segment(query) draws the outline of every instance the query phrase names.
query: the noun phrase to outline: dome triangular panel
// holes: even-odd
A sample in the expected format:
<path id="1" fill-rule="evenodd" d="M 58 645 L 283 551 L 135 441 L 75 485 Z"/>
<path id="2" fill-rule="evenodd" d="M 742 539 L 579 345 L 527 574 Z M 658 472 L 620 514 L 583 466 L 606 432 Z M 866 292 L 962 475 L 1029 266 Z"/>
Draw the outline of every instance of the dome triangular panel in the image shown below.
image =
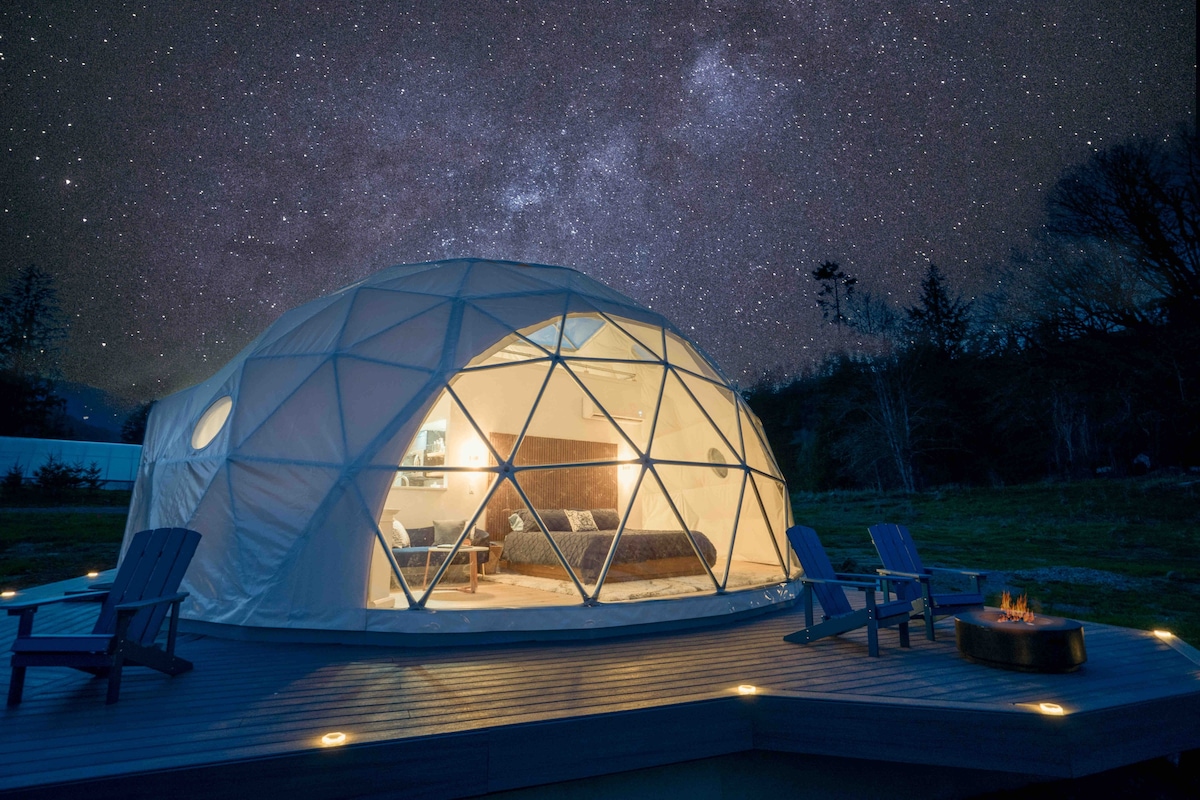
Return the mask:
<path id="1" fill-rule="evenodd" d="M 683 513 L 669 496 L 653 469 L 647 471 L 638 489 L 629 513 L 629 519 L 615 546 L 611 566 L 599 591 L 601 600 L 616 600 L 628 595 L 619 581 L 635 579 L 641 575 L 641 564 L 647 560 L 646 549 L 651 547 L 662 562 L 655 571 L 655 580 L 661 582 L 654 595 L 664 597 L 715 591 L 717 587 L 710 572 L 711 564 L 715 563 L 716 549 L 706 537 L 698 536 L 679 521 Z"/>
<path id="2" fill-rule="evenodd" d="M 766 576 L 781 580 L 787 577 L 784 565 L 779 562 L 782 555 L 786 561 L 787 549 L 776 547 L 770 516 L 766 511 L 769 502 L 760 502 L 760 497 L 752 478 L 746 480 L 739 516 L 735 546 L 735 563 L 752 579 L 763 575 L 760 569 L 766 569 Z M 739 583 L 739 579 L 735 574 L 734 581 Z"/>
<path id="3" fill-rule="evenodd" d="M 351 305 L 352 295 L 344 295 L 268 345 L 261 348 L 256 355 L 263 356 L 280 356 L 328 353 L 335 349 Z"/>
<path id="4" fill-rule="evenodd" d="M 740 425 L 747 464 L 752 468 L 773 476 L 780 475 L 766 442 L 765 438 L 757 419 L 744 403 L 739 401 Z"/>
<path id="5" fill-rule="evenodd" d="M 435 370 L 443 359 L 443 347 L 451 317 L 451 304 L 441 300 L 437 305 L 412 317 L 392 325 L 378 333 L 347 348 L 347 352 L 361 357 L 403 366 Z"/>
<path id="6" fill-rule="evenodd" d="M 471 300 L 471 306 L 486 314 L 511 331 L 516 330 L 521 331 L 527 335 L 544 327 L 546 323 L 561 317 L 567 306 L 567 297 L 560 293 L 549 293 L 542 295 L 526 295 L 504 298 L 475 298 Z"/>
<path id="7" fill-rule="evenodd" d="M 238 447 L 249 436 L 318 369 L 328 361 L 325 357 L 317 355 L 284 357 L 252 358 L 245 360 L 237 395 L 231 414 L 231 440 L 234 447 Z"/>
<path id="8" fill-rule="evenodd" d="M 682 341 L 672 333 L 668 333 L 666 337 L 667 349 L 667 360 L 673 365 L 711 380 L 720 381 L 720 376 L 707 360 L 699 356 L 693 348 Z"/>
<path id="9" fill-rule="evenodd" d="M 668 369 L 655 426 L 654 443 L 650 454 L 657 460 L 688 460 L 705 463 L 716 469 L 727 471 L 731 465 L 735 469 L 742 464 L 742 457 L 731 447 L 705 410 L 696 403 L 674 370 Z"/>
<path id="10" fill-rule="evenodd" d="M 439 297 L 372 288 L 364 288 L 356 293 L 339 344 L 343 348 L 349 347 L 389 329 L 405 323 L 434 307 L 447 302 Z M 401 318 L 397 320 L 396 308 L 404 308 Z"/>
<path id="11" fill-rule="evenodd" d="M 598 361 L 571 358 L 563 361 L 562 374 L 572 377 L 573 384 L 561 379 L 556 385 L 556 397 L 561 397 L 559 413 L 566 415 L 571 406 L 578 407 L 588 426 L 598 433 L 614 432 L 610 436 L 622 446 L 623 457 L 632 457 L 646 453 L 655 429 L 665 369 L 657 363 Z M 552 409 L 543 412 L 538 409 L 543 419 L 553 413 Z"/>
<path id="12" fill-rule="evenodd" d="M 550 366 L 549 361 L 518 363 L 490 369 L 460 372 L 450 386 L 464 410 L 482 432 L 489 436 L 495 433 L 511 435 L 513 444 L 516 437 L 524 431 L 546 379 Z M 509 459 L 513 452 L 506 439 L 505 445 L 497 448 L 497 453 L 503 461 Z"/>
<path id="13" fill-rule="evenodd" d="M 726 386 L 707 381 L 685 372 L 674 370 L 674 374 L 687 389 L 692 397 L 704 411 L 715 425 L 726 444 L 737 456 L 739 460 L 744 460 L 744 449 L 742 445 L 742 435 L 739 428 L 739 414 L 734 391 Z"/>
<path id="14" fill-rule="evenodd" d="M 467 298 L 489 298 L 499 296 L 511 296 L 528 293 L 545 294 L 552 291 L 561 291 L 561 286 L 557 281 L 549 282 L 539 276 L 539 272 L 529 268 L 515 265 L 501 272 L 482 265 L 472 269 L 461 289 L 460 296 Z"/>
<path id="15" fill-rule="evenodd" d="M 347 451 L 353 456 L 362 452 L 365 446 L 386 431 L 388 423 L 424 388 L 429 379 L 429 374 L 421 371 L 347 357 L 337 359 L 337 376 L 338 396 L 342 414 L 355 423 L 345 426 Z"/>
<path id="16" fill-rule="evenodd" d="M 238 447 L 242 457 L 335 464 L 345 461 L 344 432 L 335 372 L 332 362 L 326 361 L 276 407 L 272 412 Z"/>
<path id="17" fill-rule="evenodd" d="M 450 261 L 439 264 L 421 265 L 423 268 L 403 272 L 395 277 L 382 280 L 374 285 L 380 288 L 401 289 L 408 292 L 427 294 L 448 298 L 459 297 L 462 286 L 472 266 L 470 261 Z"/>

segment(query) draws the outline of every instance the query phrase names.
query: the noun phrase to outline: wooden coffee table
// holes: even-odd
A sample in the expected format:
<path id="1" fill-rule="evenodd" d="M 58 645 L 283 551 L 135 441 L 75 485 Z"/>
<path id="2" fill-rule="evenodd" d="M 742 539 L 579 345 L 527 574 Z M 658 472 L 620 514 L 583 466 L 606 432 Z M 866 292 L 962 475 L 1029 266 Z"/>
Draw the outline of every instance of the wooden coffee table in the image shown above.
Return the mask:
<path id="1" fill-rule="evenodd" d="M 490 548 L 481 546 L 469 546 L 465 545 L 452 552 L 451 548 L 434 546 L 422 548 L 411 548 L 412 550 L 425 549 L 427 557 L 423 581 L 423 589 L 428 585 L 431 557 L 433 552 L 460 554 L 465 553 L 469 555 L 469 568 L 470 580 L 469 587 L 461 587 L 457 590 L 471 593 L 475 593 L 477 588 L 479 567 L 478 560 L 478 553 L 488 553 Z"/>

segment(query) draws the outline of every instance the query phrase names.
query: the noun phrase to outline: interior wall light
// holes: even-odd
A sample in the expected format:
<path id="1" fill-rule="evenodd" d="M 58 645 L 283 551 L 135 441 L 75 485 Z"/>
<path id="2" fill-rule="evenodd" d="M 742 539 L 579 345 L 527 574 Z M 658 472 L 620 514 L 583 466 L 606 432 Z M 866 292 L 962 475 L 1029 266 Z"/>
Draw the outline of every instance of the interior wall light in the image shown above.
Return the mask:
<path id="1" fill-rule="evenodd" d="M 467 478 L 468 482 L 468 494 L 472 495 L 476 494 L 476 483 L 487 460 L 488 452 L 482 440 L 473 433 L 464 444 L 461 451 L 462 457 L 462 462 L 470 471 Z"/>
<path id="2" fill-rule="evenodd" d="M 639 473 L 639 469 L 634 452 L 628 445 L 622 442 L 618 447 L 618 459 L 619 465 L 617 470 L 620 492 L 627 494 L 631 491 Z"/>
<path id="3" fill-rule="evenodd" d="M 469 439 L 465 442 L 461 451 L 463 463 L 468 467 L 472 469 L 482 469 L 485 463 L 488 453 L 485 445 L 477 436 L 471 435 Z"/>

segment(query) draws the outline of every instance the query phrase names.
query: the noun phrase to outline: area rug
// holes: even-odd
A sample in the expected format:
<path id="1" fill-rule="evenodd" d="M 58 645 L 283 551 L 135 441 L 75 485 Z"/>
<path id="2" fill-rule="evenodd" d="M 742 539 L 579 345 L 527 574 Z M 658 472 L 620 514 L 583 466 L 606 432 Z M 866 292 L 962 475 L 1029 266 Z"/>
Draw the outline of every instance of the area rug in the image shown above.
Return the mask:
<path id="1" fill-rule="evenodd" d="M 605 585 L 598 599 L 605 602 L 613 602 L 713 592 L 713 584 L 706 574 L 680 577 L 614 582 Z M 578 598 L 580 594 L 572 582 L 519 574 L 502 572 L 480 576 L 480 581 L 509 585 L 555 593 Z M 761 574 L 733 572 L 730 576 L 726 588 L 731 590 L 768 583 Z M 585 584 L 585 589 L 592 589 Z"/>

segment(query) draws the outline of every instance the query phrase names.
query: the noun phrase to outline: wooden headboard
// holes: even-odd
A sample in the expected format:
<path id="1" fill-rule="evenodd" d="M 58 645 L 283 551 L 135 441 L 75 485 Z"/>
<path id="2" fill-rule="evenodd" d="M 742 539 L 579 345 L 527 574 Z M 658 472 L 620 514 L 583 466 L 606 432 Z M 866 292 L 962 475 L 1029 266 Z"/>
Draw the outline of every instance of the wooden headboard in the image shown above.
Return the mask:
<path id="1" fill-rule="evenodd" d="M 518 479 L 523 489 L 536 509 L 565 508 L 569 509 L 618 508 L 617 465 L 605 467 L 576 468 L 548 471 L 532 470 L 521 473 Z M 613 443 L 527 436 L 522 441 L 519 465 L 530 465 L 592 461 L 611 461 L 617 459 L 617 445 Z M 502 540 L 510 530 L 505 510 L 524 508 L 524 504 L 512 484 L 506 481 L 496 491 L 486 509 L 486 529 L 493 540 Z M 489 438 L 497 452 L 510 453 L 517 435 L 489 432 Z"/>

